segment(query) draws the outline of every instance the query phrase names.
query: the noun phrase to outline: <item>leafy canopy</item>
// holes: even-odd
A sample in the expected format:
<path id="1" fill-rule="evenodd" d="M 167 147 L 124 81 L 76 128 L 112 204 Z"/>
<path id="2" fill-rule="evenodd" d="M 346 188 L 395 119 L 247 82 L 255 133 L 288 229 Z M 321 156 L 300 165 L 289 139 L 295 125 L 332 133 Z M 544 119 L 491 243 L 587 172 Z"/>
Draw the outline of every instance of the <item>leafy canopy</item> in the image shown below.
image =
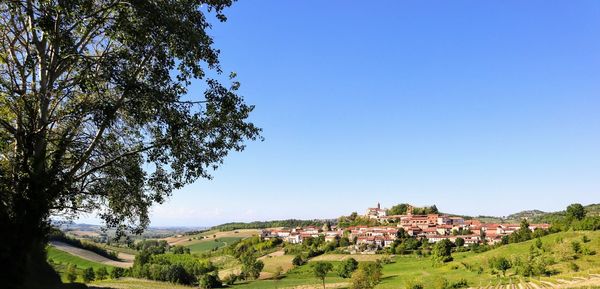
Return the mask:
<path id="1" fill-rule="evenodd" d="M 148 208 L 154 203 L 162 203 L 172 191 L 201 178 L 211 178 L 211 170 L 216 169 L 231 150 L 244 150 L 244 140 L 259 138 L 260 129 L 247 120 L 252 109 L 237 93 L 240 84 L 233 79 L 229 87 L 220 83 L 219 50 L 213 47 L 213 40 L 207 32 L 211 27 L 208 17 L 213 14 L 220 21 L 227 20 L 222 10 L 231 5 L 231 0 L 138 1 L 132 0 L 85 0 L 55 1 L 3 1 L 0 5 L 0 195 L 0 213 L 3 221 L 41 227 L 51 214 L 72 216 L 82 212 L 98 211 L 108 226 L 138 232 L 148 224 Z M 189 86 L 195 78 L 204 80 L 204 93 L 187 96 Z"/>

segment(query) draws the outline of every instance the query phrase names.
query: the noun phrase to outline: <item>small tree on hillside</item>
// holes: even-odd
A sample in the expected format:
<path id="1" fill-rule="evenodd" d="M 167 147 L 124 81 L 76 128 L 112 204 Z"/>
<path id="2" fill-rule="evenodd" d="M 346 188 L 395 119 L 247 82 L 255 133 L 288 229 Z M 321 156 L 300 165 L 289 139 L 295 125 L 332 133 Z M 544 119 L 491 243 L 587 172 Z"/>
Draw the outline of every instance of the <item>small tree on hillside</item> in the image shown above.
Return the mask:
<path id="1" fill-rule="evenodd" d="M 297 255 L 293 258 L 292 263 L 295 266 L 300 266 L 304 264 L 304 262 L 301 256 L 299 255 Z"/>
<path id="2" fill-rule="evenodd" d="M 380 263 L 376 262 L 364 262 L 359 265 L 357 270 L 352 274 L 351 284 L 351 289 L 371 289 L 375 287 L 380 282 L 382 274 L 382 267 Z"/>
<path id="3" fill-rule="evenodd" d="M 459 237 L 460 238 L 456 238 L 455 243 L 456 246 L 459 247 L 459 248 L 464 246 L 465 242 L 465 240 L 464 239 Z"/>
<path id="4" fill-rule="evenodd" d="M 114 267 L 111 271 L 110 274 L 110 278 L 113 279 L 117 279 L 124 276 L 125 272 L 126 271 L 122 268 L 118 267 Z"/>
<path id="5" fill-rule="evenodd" d="M 322 281 L 323 287 L 325 289 L 325 279 L 328 273 L 333 270 L 333 266 L 331 263 L 325 262 L 316 262 L 312 267 L 314 276 Z"/>
<path id="6" fill-rule="evenodd" d="M 66 277 L 69 282 L 72 283 L 77 279 L 77 273 L 76 268 L 73 264 L 69 264 L 66 271 Z"/>
<path id="7" fill-rule="evenodd" d="M 490 259 L 490 265 L 494 268 L 502 272 L 503 274 L 503 276 L 505 276 L 505 272 L 512 267 L 512 265 L 510 261 L 507 258 L 503 257 L 497 257 L 499 258 L 494 258 Z"/>
<path id="8" fill-rule="evenodd" d="M 358 262 L 353 258 L 348 258 L 348 259 L 340 263 L 340 264 L 338 268 L 338 275 L 343 278 L 350 278 L 354 272 L 358 267 Z"/>
<path id="9" fill-rule="evenodd" d="M 585 209 L 581 204 L 575 203 L 570 205 L 569 205 L 566 210 L 567 216 L 570 220 L 582 220 L 585 216 L 586 214 Z"/>
<path id="10" fill-rule="evenodd" d="M 85 269 L 84 269 L 82 274 L 82 278 L 85 283 L 87 283 L 91 281 L 95 280 L 95 273 L 93 269 L 94 268 L 89 267 Z"/>
<path id="11" fill-rule="evenodd" d="M 99 267 L 96 272 L 96 276 L 97 280 L 103 280 L 107 278 L 108 274 L 108 272 L 106 268 L 104 267 Z"/>
<path id="12" fill-rule="evenodd" d="M 452 246 L 452 242 L 447 239 L 443 239 L 435 244 L 432 251 L 432 258 L 435 263 L 443 263 L 448 262 L 453 260 L 452 256 L 451 255 Z"/>

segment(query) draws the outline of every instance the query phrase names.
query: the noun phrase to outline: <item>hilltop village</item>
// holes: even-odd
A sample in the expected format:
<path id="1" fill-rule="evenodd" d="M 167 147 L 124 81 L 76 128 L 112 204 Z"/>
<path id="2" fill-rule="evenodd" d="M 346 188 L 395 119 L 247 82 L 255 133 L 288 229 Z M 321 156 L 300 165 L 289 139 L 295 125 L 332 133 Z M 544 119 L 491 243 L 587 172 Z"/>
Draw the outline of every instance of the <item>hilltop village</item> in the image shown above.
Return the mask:
<path id="1" fill-rule="evenodd" d="M 435 243 L 445 239 L 455 242 L 458 237 L 464 240 L 464 246 L 483 243 L 494 244 L 501 242 L 503 236 L 507 236 L 520 229 L 520 224 L 483 223 L 477 219 L 466 220 L 462 217 L 443 214 L 413 214 L 413 207 L 409 205 L 405 215 L 387 215 L 388 210 L 382 208 L 378 203 L 376 207 L 368 208 L 364 216 L 371 220 L 375 220 L 381 225 L 375 226 L 354 226 L 343 228 L 336 226 L 323 225 L 323 227 L 313 226 L 290 228 L 261 229 L 261 238 L 266 239 L 278 238 L 293 244 L 302 243 L 304 239 L 323 237 L 327 243 L 346 236 L 358 248 L 362 245 L 372 249 L 388 247 L 398 238 L 399 234 L 406 234 L 411 237 L 426 239 L 430 243 Z M 549 224 L 530 224 L 528 228 L 532 231 L 538 229 L 548 230 Z"/>

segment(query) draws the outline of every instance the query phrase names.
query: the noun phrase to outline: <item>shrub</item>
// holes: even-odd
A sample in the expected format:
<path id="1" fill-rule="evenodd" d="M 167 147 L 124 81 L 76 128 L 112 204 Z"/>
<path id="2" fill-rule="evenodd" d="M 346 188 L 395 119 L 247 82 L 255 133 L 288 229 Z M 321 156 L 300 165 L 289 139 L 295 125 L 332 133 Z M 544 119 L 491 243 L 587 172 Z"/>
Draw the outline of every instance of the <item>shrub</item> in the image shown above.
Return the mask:
<path id="1" fill-rule="evenodd" d="M 124 276 L 125 270 L 122 268 L 118 267 L 114 267 L 111 271 L 110 274 L 110 278 L 113 279 L 117 279 Z"/>
<path id="2" fill-rule="evenodd" d="M 199 287 L 202 288 L 208 289 L 213 288 L 218 288 L 222 286 L 222 283 L 217 274 L 205 274 L 200 278 L 199 283 Z"/>
<path id="3" fill-rule="evenodd" d="M 99 280 L 103 280 L 107 278 L 108 274 L 108 272 L 106 268 L 105 267 L 101 267 L 97 269 L 96 274 L 96 278 Z"/>
<path id="4" fill-rule="evenodd" d="M 303 259 L 300 255 L 297 255 L 293 258 L 292 263 L 295 266 L 300 266 L 304 264 L 304 260 Z"/>
<path id="5" fill-rule="evenodd" d="M 410 280 L 406 282 L 405 288 L 408 289 L 424 289 L 424 288 L 423 284 L 418 282 L 414 280 Z"/>
<path id="6" fill-rule="evenodd" d="M 238 277 L 236 274 L 231 273 L 223 279 L 223 283 L 225 283 L 227 285 L 232 285 L 237 281 Z"/>
<path id="7" fill-rule="evenodd" d="M 578 254 L 581 253 L 581 244 L 577 241 L 572 241 L 571 243 L 571 247 L 574 254 Z"/>
<path id="8" fill-rule="evenodd" d="M 358 268 L 358 263 L 354 258 L 350 258 L 340 263 L 338 267 L 338 275 L 343 278 L 349 278 L 351 277 L 353 272 Z"/>
<path id="9" fill-rule="evenodd" d="M 466 288 L 468 287 L 468 283 L 465 279 L 461 279 L 455 282 L 450 283 L 447 288 L 453 289 L 460 288 Z"/>
<path id="10" fill-rule="evenodd" d="M 87 283 L 91 281 L 95 280 L 95 273 L 93 269 L 94 268 L 89 267 L 85 269 L 84 269 L 82 274 L 82 278 L 85 283 Z"/>
<path id="11" fill-rule="evenodd" d="M 570 263 L 569 264 L 569 269 L 570 267 L 571 271 L 576 272 L 578 272 L 580 268 L 579 267 L 576 263 L 572 262 Z"/>
<path id="12" fill-rule="evenodd" d="M 77 279 L 77 275 L 76 266 L 72 264 L 69 264 L 67 267 L 66 273 L 66 277 L 69 282 L 72 283 Z"/>

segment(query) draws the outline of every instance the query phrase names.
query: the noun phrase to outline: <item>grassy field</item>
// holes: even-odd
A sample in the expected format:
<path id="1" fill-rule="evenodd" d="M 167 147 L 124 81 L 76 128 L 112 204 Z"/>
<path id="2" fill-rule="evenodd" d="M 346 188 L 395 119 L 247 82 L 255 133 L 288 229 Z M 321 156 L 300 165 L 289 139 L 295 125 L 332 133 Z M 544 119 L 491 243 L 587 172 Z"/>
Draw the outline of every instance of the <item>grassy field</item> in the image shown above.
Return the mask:
<path id="1" fill-rule="evenodd" d="M 194 240 L 194 241 L 182 244 L 190 249 L 191 253 L 201 253 L 226 246 L 243 238 L 241 237 L 220 237 L 222 238 L 210 239 Z"/>
<path id="2" fill-rule="evenodd" d="M 360 262 L 369 261 L 375 261 L 383 258 L 387 256 L 386 255 L 376 254 L 354 255 L 346 254 L 326 254 L 315 257 L 309 261 L 315 261 L 341 261 L 345 260 L 349 258 L 353 258 L 358 261 Z"/>
<path id="3" fill-rule="evenodd" d="M 51 246 L 47 246 L 47 256 L 49 261 L 55 269 L 61 276 L 62 282 L 67 282 L 64 272 L 69 264 L 73 264 L 77 267 L 78 275 L 81 275 L 81 271 L 86 268 L 92 267 L 95 271 L 99 268 L 104 267 L 109 271 L 114 267 L 107 265 L 101 264 L 78 257 L 57 249 Z M 78 281 L 81 282 L 81 276 L 78 276 Z"/>
<path id="4" fill-rule="evenodd" d="M 164 282 L 153 281 L 149 280 L 132 278 L 121 278 L 116 280 L 108 279 L 110 280 L 96 281 L 88 284 L 89 288 L 107 288 L 130 289 L 186 289 L 195 288 L 195 287 L 180 285 Z"/>
<path id="5" fill-rule="evenodd" d="M 575 261 L 563 259 L 565 255 L 569 252 L 572 241 L 581 241 L 584 234 L 592 241 L 582 245 L 600 252 L 600 232 L 595 232 L 565 232 L 546 236 L 541 239 L 543 244 L 544 255 L 555 260 L 555 264 L 549 268 L 557 270 L 558 274 L 550 277 L 534 278 L 525 278 L 515 275 L 514 269 L 507 270 L 506 277 L 501 277 L 497 274 L 491 274 L 487 261 L 493 257 L 503 256 L 511 259 L 517 256 L 524 260 L 528 254 L 529 249 L 536 240 L 504 246 L 487 252 L 480 253 L 466 252 L 452 254 L 455 260 L 446 264 L 433 266 L 431 259 L 427 257 L 407 256 L 397 256 L 391 264 L 384 265 L 382 282 L 375 288 L 382 289 L 390 289 L 405 288 L 408 282 L 420 283 L 426 288 L 439 288 L 444 281 L 452 283 L 463 279 L 468 282 L 469 287 L 483 287 L 492 286 L 496 287 L 500 284 L 512 284 L 517 288 L 534 288 L 533 283 L 540 287 L 553 287 L 568 288 L 573 281 L 572 287 L 577 287 L 582 278 L 588 278 L 594 274 L 600 274 L 600 255 L 582 256 Z M 293 287 L 309 288 L 313 287 L 318 288 L 319 282 L 311 275 L 310 264 L 291 270 L 281 281 L 265 280 L 252 281 L 234 287 L 262 289 Z M 312 259 L 311 262 L 318 261 L 331 261 L 334 265 L 346 258 L 351 257 L 361 261 L 373 261 L 383 255 L 346 255 L 326 254 Z M 330 273 L 326 281 L 329 284 L 347 287 L 349 280 L 337 277 L 334 273 Z M 581 283 L 581 285 L 598 286 L 600 282 L 600 278 Z M 580 268 L 579 272 L 572 272 L 568 265 L 572 262 L 576 263 Z M 483 272 L 479 273 L 472 268 L 484 267 Z"/>
<path id="6" fill-rule="evenodd" d="M 383 279 L 376 289 L 406 288 L 407 282 L 420 283 L 426 289 L 438 289 L 445 282 L 452 283 L 462 279 L 466 280 L 469 287 L 479 287 L 492 289 L 559 288 L 597 288 L 600 284 L 600 255 L 581 255 L 575 260 L 567 256 L 572 255 L 572 241 L 579 241 L 584 248 L 600 252 L 600 232 L 565 232 L 549 235 L 542 238 L 542 255 L 552 260 L 552 264 L 547 267 L 557 273 L 549 277 L 533 278 L 517 276 L 514 268 L 508 270 L 505 277 L 493 273 L 488 264 L 489 258 L 502 256 L 513 260 L 517 257 L 525 261 L 535 240 L 508 245 L 482 253 L 467 252 L 453 253 L 454 261 L 441 265 L 434 266 L 430 258 L 413 256 L 395 256 L 391 264 L 383 265 Z M 351 257 L 363 262 L 376 260 L 384 255 L 350 255 L 328 254 L 314 258 L 306 265 L 294 268 L 290 265 L 292 257 L 279 251 L 260 258 L 266 264 L 260 280 L 238 282 L 232 288 L 255 289 L 295 288 L 299 289 L 320 288 L 320 282 L 312 274 L 311 262 L 320 261 L 328 261 L 337 266 L 342 260 Z M 134 289 L 143 288 L 191 288 L 166 283 L 126 278 L 125 279 L 94 282 L 94 287 Z M 49 257 L 56 262 L 77 264 L 79 268 L 104 266 L 49 248 Z M 334 270 L 326 277 L 327 288 L 348 288 L 350 280 L 338 277 Z M 278 266 L 288 272 L 279 280 L 269 279 Z M 223 264 L 232 264 L 231 270 L 238 265 L 234 259 L 221 256 L 219 262 Z M 569 264 L 576 263 L 579 269 L 576 273 Z M 197 242 L 197 247 L 206 242 L 214 242 L 214 239 L 209 239 L 204 242 Z M 584 234 L 590 241 L 586 243 L 582 242 Z M 221 273 L 229 271 L 225 268 Z"/>
<path id="7" fill-rule="evenodd" d="M 200 241 L 213 240 L 216 238 L 225 238 L 234 237 L 242 239 L 256 235 L 260 232 L 255 229 L 242 229 L 240 230 L 230 231 L 220 232 L 222 231 L 213 230 L 194 235 L 181 235 L 164 238 L 170 245 L 179 245 L 188 246 L 200 242 Z"/>
<path id="8" fill-rule="evenodd" d="M 519 277 L 515 275 L 515 268 L 507 271 L 506 277 L 500 277 L 496 275 L 492 275 L 487 263 L 490 258 L 502 256 L 511 259 L 517 256 L 525 261 L 531 246 L 536 241 L 531 241 L 504 246 L 490 251 L 478 254 L 471 252 L 454 254 L 454 261 L 441 266 L 433 266 L 429 258 L 405 257 L 397 257 L 395 263 L 384 266 L 384 278 L 382 282 L 377 288 L 395 288 L 404 287 L 409 280 L 423 284 L 427 288 L 434 288 L 445 279 L 450 282 L 454 282 L 464 278 L 471 287 L 480 287 L 501 284 L 513 284 L 532 281 L 528 278 Z M 581 241 L 583 234 L 589 237 L 592 241 L 584 245 L 595 250 L 600 249 L 600 232 L 567 232 L 549 235 L 542 238 L 544 255 L 555 260 L 556 264 L 550 266 L 550 269 L 555 269 L 559 274 L 554 276 L 539 278 L 554 283 L 556 279 L 580 276 L 587 277 L 591 273 L 600 273 L 600 259 L 599 255 L 589 256 L 584 256 L 574 261 L 568 261 L 563 259 L 570 250 L 571 241 Z M 579 272 L 575 273 L 567 267 L 570 262 L 576 263 L 580 268 Z M 471 268 L 477 268 L 481 266 L 485 270 L 480 274 Z"/>

